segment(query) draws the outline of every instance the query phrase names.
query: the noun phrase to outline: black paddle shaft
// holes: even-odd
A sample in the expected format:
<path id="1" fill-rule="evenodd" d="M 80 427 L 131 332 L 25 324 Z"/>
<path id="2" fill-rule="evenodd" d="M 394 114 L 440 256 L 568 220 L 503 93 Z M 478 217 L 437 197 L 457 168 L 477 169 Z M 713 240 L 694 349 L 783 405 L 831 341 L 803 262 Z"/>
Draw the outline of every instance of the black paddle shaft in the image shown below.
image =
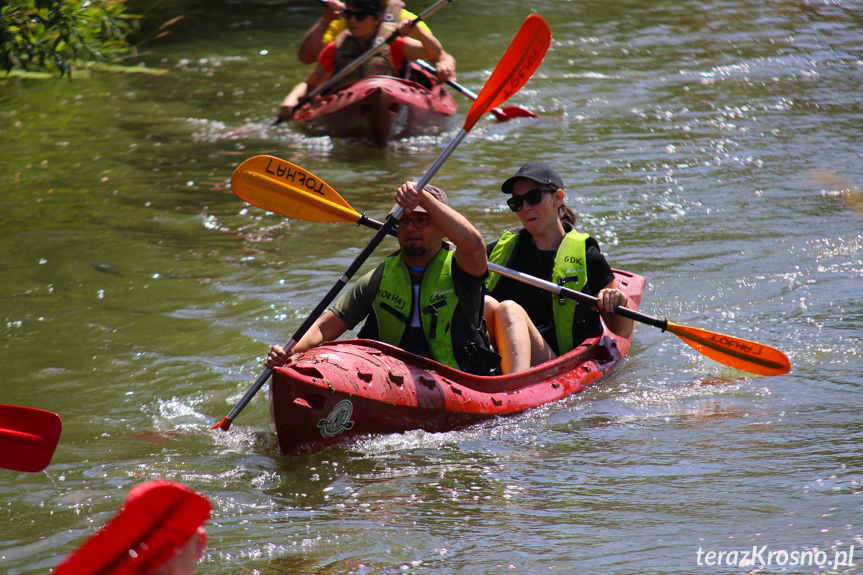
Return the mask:
<path id="1" fill-rule="evenodd" d="M 296 344 L 318 319 L 373 252 L 380 243 L 395 227 L 397 223 L 397 217 L 394 213 L 382 224 L 376 221 L 378 231 L 366 247 L 354 260 L 345 272 L 332 287 L 321 301 L 291 337 L 284 347 L 285 351 L 291 351 Z M 272 369 L 267 367 L 228 415 L 226 419 L 231 422 L 245 407 L 254 396 L 268 380 L 272 374 Z M 398 210 L 397 214 L 401 215 L 401 210 Z"/>
<path id="2" fill-rule="evenodd" d="M 534 286 L 592 306 L 597 305 L 597 298 L 588 294 L 557 285 L 553 283 L 489 262 L 488 266 L 490 271 Z M 664 319 L 659 319 L 642 313 L 623 306 L 615 306 L 614 313 L 626 318 L 659 328 L 663 331 L 667 330 L 668 322 Z M 356 224 L 380 230 L 385 225 L 362 214 Z"/>

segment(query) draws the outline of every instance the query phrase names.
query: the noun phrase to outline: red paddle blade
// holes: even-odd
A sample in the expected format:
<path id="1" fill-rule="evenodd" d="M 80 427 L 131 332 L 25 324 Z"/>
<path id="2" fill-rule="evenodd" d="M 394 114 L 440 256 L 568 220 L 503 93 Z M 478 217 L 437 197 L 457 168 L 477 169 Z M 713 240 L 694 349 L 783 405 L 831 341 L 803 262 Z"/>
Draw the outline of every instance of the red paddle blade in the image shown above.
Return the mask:
<path id="1" fill-rule="evenodd" d="M 469 110 L 463 129 L 468 132 L 480 118 L 516 93 L 527 81 L 538 67 L 550 45 L 551 37 L 550 27 L 542 17 L 536 14 L 531 14 L 522 25 L 519 31 Z"/>
<path id="2" fill-rule="evenodd" d="M 529 110 L 519 106 L 508 106 L 500 109 L 504 114 L 510 118 L 521 117 L 525 117 L 534 118 L 539 117 L 535 113 Z"/>
<path id="3" fill-rule="evenodd" d="M 756 342 L 705 330 L 667 322 L 667 329 L 695 349 L 710 358 L 731 367 L 752 373 L 771 376 L 784 374 L 790 371 L 790 361 L 786 355 L 779 350 Z"/>
<path id="4" fill-rule="evenodd" d="M 157 480 L 138 485 L 130 490 L 126 503 L 115 517 L 53 571 L 51 575 L 78 575 L 82 574 L 117 575 L 133 575 L 150 573 L 170 559 L 178 549 L 185 545 L 210 515 L 210 503 L 206 498 L 189 490 L 180 484 L 161 480 Z"/>
<path id="5" fill-rule="evenodd" d="M 34 408 L 11 405 L 0 405 L 0 467 L 16 471 L 39 472 L 46 468 L 53 457 L 62 428 L 62 421 L 56 413 Z"/>
<path id="6" fill-rule="evenodd" d="M 491 112 L 499 122 L 505 122 L 518 117 L 522 117 L 537 118 L 538 116 L 534 113 L 522 107 L 516 106 L 508 106 L 503 108 L 495 108 L 491 110 Z"/>

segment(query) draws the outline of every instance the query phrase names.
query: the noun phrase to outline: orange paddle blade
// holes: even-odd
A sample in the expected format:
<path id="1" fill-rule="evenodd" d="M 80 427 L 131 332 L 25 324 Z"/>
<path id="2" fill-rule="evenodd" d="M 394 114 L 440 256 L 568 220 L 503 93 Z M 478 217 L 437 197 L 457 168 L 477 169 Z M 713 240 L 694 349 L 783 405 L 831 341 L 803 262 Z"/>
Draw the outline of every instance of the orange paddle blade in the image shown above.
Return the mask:
<path id="1" fill-rule="evenodd" d="M 551 31 L 547 22 L 538 14 L 531 14 L 525 21 L 519 31 L 469 110 L 463 129 L 468 132 L 480 118 L 516 93 L 527 81 L 538 67 L 550 45 Z"/>
<path id="2" fill-rule="evenodd" d="M 46 468 L 53 456 L 62 430 L 62 421 L 56 413 L 34 408 L 14 405 L 0 405 L 0 468 L 28 472 L 39 472 Z"/>
<path id="3" fill-rule="evenodd" d="M 357 222 L 358 215 L 344 199 L 320 178 L 300 167 L 272 156 L 260 155 L 246 160 L 236 168 L 231 181 L 232 191 L 240 198 L 251 204 L 277 214 L 301 214 L 300 219 L 323 222 Z"/>
<path id="4" fill-rule="evenodd" d="M 787 356 L 777 349 L 755 342 L 735 337 L 668 322 L 667 330 L 676 335 L 689 345 L 709 358 L 734 368 L 753 373 L 764 375 L 780 375 L 790 371 L 790 362 Z"/>

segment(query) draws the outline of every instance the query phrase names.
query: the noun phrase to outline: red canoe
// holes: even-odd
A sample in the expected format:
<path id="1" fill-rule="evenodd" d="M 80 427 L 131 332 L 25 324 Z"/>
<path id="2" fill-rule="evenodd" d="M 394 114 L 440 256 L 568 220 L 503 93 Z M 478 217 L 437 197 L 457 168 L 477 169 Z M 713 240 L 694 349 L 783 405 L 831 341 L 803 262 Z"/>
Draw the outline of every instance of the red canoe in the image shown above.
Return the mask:
<path id="1" fill-rule="evenodd" d="M 617 337 L 603 325 L 603 330 L 568 354 L 519 374 L 488 377 L 470 375 L 383 343 L 357 339 L 328 343 L 296 357 L 291 363 L 274 371 L 271 389 L 271 414 L 282 453 L 289 455 L 316 451 L 331 445 L 348 442 L 370 434 L 400 433 L 417 429 L 433 432 L 449 431 L 497 416 L 511 415 L 570 396 L 611 375 L 619 368 L 630 345 L 630 338 Z M 642 276 L 615 270 L 615 275 L 632 302 L 626 307 L 637 309 L 646 281 Z"/>
<path id="2" fill-rule="evenodd" d="M 310 135 L 362 140 L 376 147 L 383 148 L 393 141 L 416 136 L 437 134 L 450 128 L 458 105 L 451 95 L 439 84 L 429 89 L 412 81 L 386 76 L 370 76 L 345 85 L 325 96 L 316 98 L 298 109 L 295 117 L 300 128 Z"/>

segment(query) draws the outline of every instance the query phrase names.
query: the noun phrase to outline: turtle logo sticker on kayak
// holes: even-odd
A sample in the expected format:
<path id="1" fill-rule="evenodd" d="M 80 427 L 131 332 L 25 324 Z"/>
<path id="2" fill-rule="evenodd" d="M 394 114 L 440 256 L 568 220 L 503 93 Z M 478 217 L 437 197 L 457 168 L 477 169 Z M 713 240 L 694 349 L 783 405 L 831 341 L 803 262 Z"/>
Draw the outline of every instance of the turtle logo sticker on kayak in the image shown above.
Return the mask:
<path id="1" fill-rule="evenodd" d="M 351 429 L 354 425 L 354 422 L 350 420 L 353 410 L 352 402 L 346 399 L 336 404 L 326 418 L 320 420 L 317 425 L 321 430 L 321 436 L 325 438 L 332 437 Z"/>

